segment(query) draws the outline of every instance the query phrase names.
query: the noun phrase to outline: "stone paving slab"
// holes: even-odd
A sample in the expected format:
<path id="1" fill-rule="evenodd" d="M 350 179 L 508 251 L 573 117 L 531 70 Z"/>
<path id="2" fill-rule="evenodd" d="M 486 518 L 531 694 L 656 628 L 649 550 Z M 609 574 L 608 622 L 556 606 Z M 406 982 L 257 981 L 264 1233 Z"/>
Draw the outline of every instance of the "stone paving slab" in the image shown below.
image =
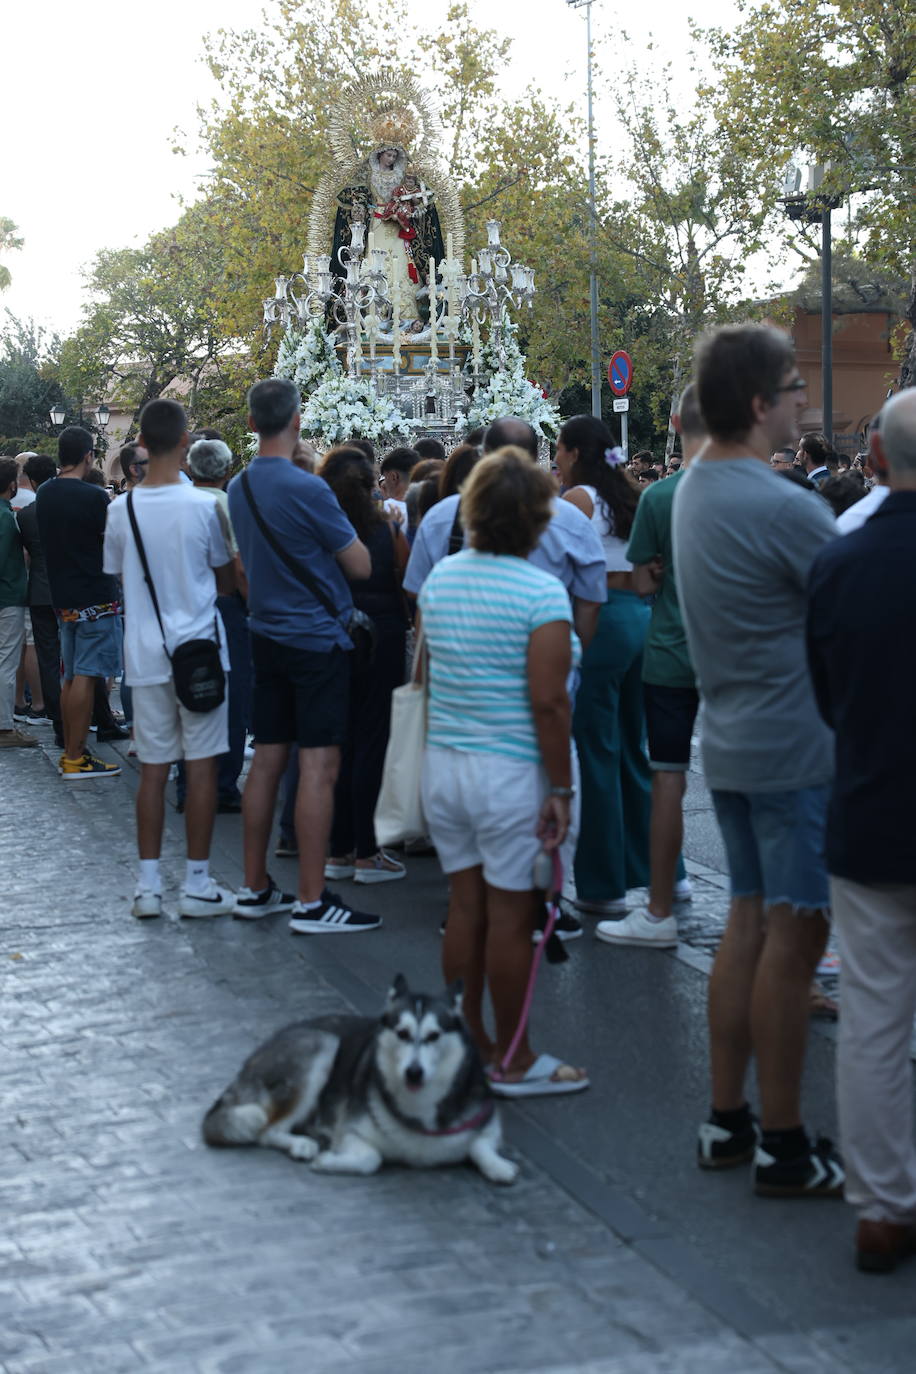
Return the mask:
<path id="1" fill-rule="evenodd" d="M 199 1141 L 199 1117 L 256 1042 L 289 1018 L 343 1008 L 340 992 L 311 964 L 308 944 L 291 946 L 243 923 L 134 923 L 128 915 L 133 866 L 133 809 L 125 780 L 63 785 L 39 750 L 0 762 L 0 1047 L 3 1051 L 0 1186 L 5 1222 L 0 1239 L 0 1369 L 9 1374 L 113 1374 L 131 1370 L 255 1374 L 263 1370 L 388 1374 L 545 1370 L 626 1374 L 773 1370 L 792 1367 L 734 1332 L 525 1158 L 518 1186 L 498 1191 L 469 1169 L 414 1174 L 392 1169 L 372 1179 L 324 1179 L 270 1151 L 209 1152 Z M 167 892 L 174 895 L 182 868 L 179 834 L 170 822 L 165 853 Z M 847 1368 L 836 1350 L 831 1368 Z"/>

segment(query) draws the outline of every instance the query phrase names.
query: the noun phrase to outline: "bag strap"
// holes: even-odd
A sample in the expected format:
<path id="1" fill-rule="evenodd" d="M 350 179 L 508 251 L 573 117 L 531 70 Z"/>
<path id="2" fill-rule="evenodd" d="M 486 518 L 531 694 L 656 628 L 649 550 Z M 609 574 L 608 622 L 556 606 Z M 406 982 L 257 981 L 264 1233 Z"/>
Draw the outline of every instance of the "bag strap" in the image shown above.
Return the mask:
<path id="1" fill-rule="evenodd" d="M 251 512 L 263 537 L 285 565 L 294 575 L 312 594 L 332 619 L 337 620 L 341 614 L 335 607 L 330 598 L 311 573 L 289 553 L 277 540 L 265 522 L 253 498 L 247 470 L 241 472 L 241 484 Z"/>
<path id="2" fill-rule="evenodd" d="M 143 570 L 145 579 L 160 629 L 166 655 L 171 659 L 168 649 L 162 617 L 143 542 L 140 533 L 133 505 L 133 489 L 127 494 L 127 511 L 137 549 Z"/>
<path id="3" fill-rule="evenodd" d="M 464 529 L 461 517 L 461 507 L 459 502 L 451 529 L 447 547 L 447 557 L 460 552 L 464 548 Z"/>
<path id="4" fill-rule="evenodd" d="M 421 622 L 420 631 L 416 641 L 410 676 L 410 685 L 421 688 L 428 701 L 429 693 L 429 655 L 424 628 Z M 421 670 L 423 677 L 422 683 L 418 680 Z"/>

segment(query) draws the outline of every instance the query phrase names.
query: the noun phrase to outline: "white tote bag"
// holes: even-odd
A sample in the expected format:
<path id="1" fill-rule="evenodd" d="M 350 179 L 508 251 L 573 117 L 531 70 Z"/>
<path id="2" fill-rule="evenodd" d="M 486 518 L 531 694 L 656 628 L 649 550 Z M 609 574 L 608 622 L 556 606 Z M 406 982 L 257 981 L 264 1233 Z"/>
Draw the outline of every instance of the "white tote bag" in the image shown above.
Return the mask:
<path id="1" fill-rule="evenodd" d="M 374 816 L 376 836 L 379 845 L 392 844 L 421 837 L 426 834 L 421 798 L 421 777 L 427 732 L 427 687 L 428 667 L 422 633 L 415 653 L 412 680 L 392 693 L 390 730 L 384 764 L 382 781 Z M 423 682 L 417 682 L 417 676 L 422 663 L 424 668 Z"/>

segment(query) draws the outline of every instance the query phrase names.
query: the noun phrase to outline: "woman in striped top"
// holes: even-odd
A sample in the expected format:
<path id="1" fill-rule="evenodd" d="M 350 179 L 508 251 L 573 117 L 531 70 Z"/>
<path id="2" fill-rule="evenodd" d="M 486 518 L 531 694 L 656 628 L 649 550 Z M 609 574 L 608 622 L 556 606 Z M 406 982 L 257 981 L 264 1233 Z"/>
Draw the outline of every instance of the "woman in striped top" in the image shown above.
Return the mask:
<path id="1" fill-rule="evenodd" d="M 526 993 L 539 898 L 533 887 L 533 866 L 539 850 L 559 847 L 569 829 L 572 789 L 568 676 L 580 657 L 568 596 L 559 580 L 526 561 L 548 522 L 555 490 L 551 478 L 520 449 L 506 448 L 480 461 L 462 491 L 462 515 L 470 534 L 470 547 L 438 563 L 418 597 L 429 656 L 429 721 L 423 783 L 424 812 L 443 867 L 450 879 L 450 905 L 443 950 L 445 980 L 463 979 L 465 1017 L 482 1054 L 494 1068 L 502 1064 L 518 1026 Z M 586 1074 L 547 1055 L 535 1056 L 526 1034 L 493 1089 L 505 1096 L 577 1092 L 588 1085 Z M 482 1019 L 484 986 L 491 992 L 496 1034 L 491 1036 Z"/>

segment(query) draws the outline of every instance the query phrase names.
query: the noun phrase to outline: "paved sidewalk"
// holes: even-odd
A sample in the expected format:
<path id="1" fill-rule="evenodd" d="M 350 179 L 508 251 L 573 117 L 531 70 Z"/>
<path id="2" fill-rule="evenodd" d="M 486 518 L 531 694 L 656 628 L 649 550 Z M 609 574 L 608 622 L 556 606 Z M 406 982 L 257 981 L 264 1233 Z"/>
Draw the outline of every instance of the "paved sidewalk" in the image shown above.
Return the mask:
<path id="1" fill-rule="evenodd" d="M 660 1170 L 655 1141 L 639 1138 L 646 1112 L 664 1139 L 691 1138 L 696 1104 L 639 1087 L 653 1084 L 668 1013 L 649 1002 L 607 1080 L 594 1037 L 588 1056 L 595 1086 L 578 1104 L 549 1102 L 507 1112 L 509 1138 L 524 1168 L 514 1189 L 497 1190 L 469 1169 L 422 1173 L 390 1169 L 371 1179 L 323 1178 L 273 1151 L 208 1151 L 199 1140 L 200 1116 L 257 1042 L 286 1020 L 350 1006 L 371 1009 L 397 968 L 434 984 L 444 887 L 430 860 L 377 896 L 387 926 L 362 941 L 293 940 L 280 918 L 262 923 L 134 922 L 128 914 L 133 875 L 132 769 L 116 780 L 63 784 L 41 750 L 7 753 L 0 762 L 0 843 L 2 1123 L 0 1270 L 0 1368 L 7 1374 L 100 1374 L 138 1370 L 235 1374 L 430 1374 L 749 1374 L 911 1370 L 915 1334 L 908 1273 L 870 1282 L 850 1272 L 846 1209 L 814 1206 L 810 1231 L 796 1204 L 759 1213 L 767 1254 L 784 1269 L 795 1264 L 805 1235 L 846 1237 L 848 1251 L 827 1257 L 836 1293 L 815 1291 L 810 1322 L 804 1304 L 729 1278 L 755 1264 L 762 1237 L 748 1237 L 747 1254 L 731 1233 L 697 1230 L 694 1196 L 704 1185 L 686 1158 L 684 1180 L 663 1166 L 655 1193 L 640 1169 Z M 590 963 L 595 945 L 544 991 L 536 1028 L 562 1054 L 582 1041 L 570 1018 L 595 1015 L 595 980 L 622 968 L 606 1023 L 613 1036 L 644 968 L 668 990 L 689 1047 L 702 1044 L 702 973 L 668 957 Z M 216 878 L 237 886 L 239 819 L 219 819 Z M 183 862 L 178 817 L 169 816 L 165 865 L 172 911 Z M 712 1204 L 726 1217 L 748 1207 L 733 1178 Z M 786 1247 L 783 1217 L 791 1213 L 798 1236 Z"/>

